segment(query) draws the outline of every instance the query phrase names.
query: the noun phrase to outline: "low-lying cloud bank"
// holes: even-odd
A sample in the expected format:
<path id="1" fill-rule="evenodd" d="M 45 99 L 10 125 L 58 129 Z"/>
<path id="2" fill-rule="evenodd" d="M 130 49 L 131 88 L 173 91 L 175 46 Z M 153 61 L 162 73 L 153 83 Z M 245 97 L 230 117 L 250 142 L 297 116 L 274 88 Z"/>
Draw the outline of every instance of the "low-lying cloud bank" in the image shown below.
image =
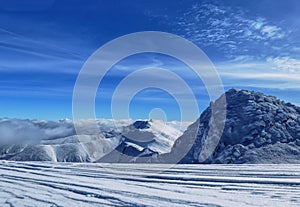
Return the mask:
<path id="1" fill-rule="evenodd" d="M 0 119 L 0 143 L 6 143 L 4 144 L 13 143 L 28 142 L 32 143 L 37 142 L 44 139 L 52 139 L 74 135 L 75 133 L 74 127 L 72 122 L 67 120 L 60 121 L 54 122 L 56 121 L 38 121 L 34 120 L 8 119 Z"/>
<path id="2" fill-rule="evenodd" d="M 4 118 L 0 120 L 0 144 L 10 144 L 33 143 L 37 143 L 43 140 L 48 140 L 67 137 L 72 136 L 77 134 L 74 125 L 73 121 L 67 119 L 63 120 L 55 121 L 35 120 L 23 119 L 12 119 Z M 104 119 L 96 120 L 98 127 L 96 131 L 94 127 L 91 127 L 94 120 L 82 120 L 77 122 L 77 126 L 82 135 L 95 135 L 99 134 L 99 130 L 106 133 L 110 131 L 118 131 L 123 127 L 127 127 L 134 122 L 131 120 L 122 120 Z M 180 129 L 180 123 L 175 121 L 167 123 L 171 126 L 175 128 Z M 181 129 L 184 130 L 189 123 L 182 123 Z"/>

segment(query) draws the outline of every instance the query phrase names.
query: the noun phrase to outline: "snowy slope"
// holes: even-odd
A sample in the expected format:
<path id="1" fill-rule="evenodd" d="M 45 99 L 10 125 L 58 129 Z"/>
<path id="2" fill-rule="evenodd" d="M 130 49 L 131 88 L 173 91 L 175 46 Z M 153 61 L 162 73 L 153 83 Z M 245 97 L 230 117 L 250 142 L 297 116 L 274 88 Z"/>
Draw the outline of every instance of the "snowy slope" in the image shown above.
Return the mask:
<path id="1" fill-rule="evenodd" d="M 170 152 L 171 149 L 175 141 L 178 137 L 182 135 L 181 131 L 164 123 L 163 121 L 155 120 L 143 120 L 134 122 L 131 126 L 124 127 L 122 131 L 122 135 L 127 138 L 128 142 L 137 143 L 145 148 L 149 148 L 151 150 L 160 154 Z"/>
<path id="2" fill-rule="evenodd" d="M 43 140 L 38 144 L 6 145 L 0 145 L 0 159 L 10 160 L 25 161 L 42 161 L 65 162 L 92 162 L 107 154 L 120 144 L 120 137 L 106 138 L 100 135 L 75 135 L 69 137 L 51 140 Z"/>
<path id="3" fill-rule="evenodd" d="M 226 207 L 236 206 L 241 207 L 266 207 L 271 206 L 298 207 L 300 203 L 300 165 L 177 165 L 166 171 L 156 174 L 156 170 L 164 170 L 167 165 L 152 164 L 124 164 L 58 163 L 36 162 L 0 162 L 0 206 L 14 206 L 18 207 L 27 206 L 140 206 L 156 207 L 161 206 L 202 206 L 213 207 L 217 206 Z"/>

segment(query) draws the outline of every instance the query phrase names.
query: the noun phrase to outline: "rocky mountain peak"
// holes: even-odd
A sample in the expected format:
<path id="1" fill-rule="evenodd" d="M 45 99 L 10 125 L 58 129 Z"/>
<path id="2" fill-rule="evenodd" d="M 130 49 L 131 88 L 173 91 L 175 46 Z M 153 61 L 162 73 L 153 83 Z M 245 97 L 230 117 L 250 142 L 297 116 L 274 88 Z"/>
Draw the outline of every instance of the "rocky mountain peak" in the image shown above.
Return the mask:
<path id="1" fill-rule="evenodd" d="M 152 126 L 151 125 L 152 120 L 137 120 L 139 121 L 135 121 L 133 124 L 133 126 L 137 129 L 148 129 Z"/>
<path id="2" fill-rule="evenodd" d="M 300 112 L 299 107 L 282 101 L 273 96 L 267 96 L 262 93 L 245 90 L 231 89 L 221 96 L 226 98 L 226 117 L 225 126 L 221 137 L 219 143 L 211 156 L 206 162 L 211 163 L 225 163 L 268 162 L 267 160 L 274 162 L 281 162 L 284 157 L 290 157 L 290 151 L 296 152 L 300 143 Z M 212 109 L 218 107 L 221 99 L 219 99 L 210 105 L 200 116 L 198 134 L 191 149 L 182 161 L 185 163 L 195 163 L 199 162 L 199 156 L 208 135 L 208 130 L 210 126 L 210 120 L 212 116 Z M 263 156 L 258 159 L 260 155 L 255 153 L 262 149 L 267 149 L 264 151 L 273 151 L 273 154 Z M 277 156 L 276 151 L 278 147 L 286 152 L 275 160 L 271 158 Z M 177 140 L 181 143 L 185 141 L 187 136 L 184 134 Z M 293 155 L 300 157 L 300 150 Z M 293 156 L 290 160 L 295 160 Z"/>

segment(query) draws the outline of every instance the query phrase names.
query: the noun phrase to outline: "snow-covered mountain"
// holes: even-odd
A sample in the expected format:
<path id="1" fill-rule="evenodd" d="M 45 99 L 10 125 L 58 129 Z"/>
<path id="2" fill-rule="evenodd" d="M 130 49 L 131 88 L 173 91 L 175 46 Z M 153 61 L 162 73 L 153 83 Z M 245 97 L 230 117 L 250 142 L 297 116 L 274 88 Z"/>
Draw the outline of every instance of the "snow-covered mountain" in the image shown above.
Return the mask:
<path id="1" fill-rule="evenodd" d="M 282 101 L 272 96 L 267 96 L 261 93 L 244 90 L 231 89 L 208 107 L 196 122 L 190 125 L 184 133 L 187 123 L 171 122 L 166 123 L 156 120 L 141 120 L 133 122 L 132 120 L 114 120 L 106 119 L 96 120 L 101 133 L 90 126 L 91 120 L 82 120 L 77 123 L 77 127 L 81 128 L 80 134 L 76 135 L 73 122 L 69 120 L 62 120 L 57 122 L 47 121 L 8 119 L 0 119 L 0 159 L 30 161 L 89 162 L 150 162 L 173 163 L 178 161 L 185 163 L 300 163 L 300 107 Z M 216 122 L 223 121 L 216 118 L 215 114 L 220 114 L 220 110 L 217 110 L 226 98 L 226 118 L 223 122 L 224 130 L 216 147 L 204 144 L 209 142 L 209 132 Z M 202 154 L 204 150 L 214 152 L 203 162 Z"/>
<path id="2" fill-rule="evenodd" d="M 162 121 L 156 120 L 141 120 L 133 123 L 133 124 L 122 128 L 122 139 L 121 143 L 114 151 L 110 153 L 98 160 L 98 162 L 133 162 L 137 159 L 141 157 L 150 157 L 150 156 L 162 154 L 170 152 L 173 145 L 177 138 L 182 135 L 182 132 L 177 129 L 173 127 L 174 122 L 170 125 Z"/>
<path id="3" fill-rule="evenodd" d="M 141 153 L 143 157 L 133 153 L 131 148 L 122 147 L 116 150 L 117 152 L 105 157 L 104 162 L 143 162 L 174 163 L 179 161 L 181 163 L 221 163 L 225 164 L 230 163 L 300 163 L 300 108 L 292 104 L 284 102 L 272 96 L 267 96 L 261 93 L 244 90 L 231 89 L 214 102 L 203 112 L 198 120 L 187 128 L 183 135 L 176 140 L 172 148 L 171 152 L 165 153 L 155 154 L 155 150 Z M 214 129 L 217 123 L 223 121 L 220 132 Z M 221 112 L 225 114 L 225 120 L 219 120 Z M 219 133 L 220 140 L 215 141 L 211 140 Z M 209 154 L 208 159 L 203 159 L 203 152 Z M 226 107 L 224 111 L 220 110 L 226 99 Z M 147 127 L 147 123 L 141 123 L 142 128 Z M 210 132 L 211 127 L 213 132 Z M 127 149 L 130 153 L 126 152 Z"/>
<path id="4" fill-rule="evenodd" d="M 205 163 L 296 163 L 300 163 L 300 108 L 292 104 L 284 102 L 272 96 L 267 96 L 261 93 L 244 90 L 231 89 L 222 96 L 226 96 L 227 104 L 225 127 L 219 143 L 213 153 Z M 176 142 L 182 145 L 189 140 L 189 131 L 194 130 L 198 126 L 198 134 L 190 150 L 181 162 L 184 163 L 198 163 L 200 153 L 203 147 L 203 144 L 207 138 L 210 125 L 210 120 L 212 116 L 212 108 L 221 104 L 222 97 L 219 99 L 204 111 L 198 121 L 191 126 Z M 176 148 L 173 148 L 172 153 L 176 153 Z"/>
<path id="5" fill-rule="evenodd" d="M 122 120 L 102 119 L 96 120 L 101 133 L 90 127 L 93 120 L 82 120 L 77 123 L 81 133 L 77 135 L 72 121 L 69 120 L 51 121 L 25 120 L 13 119 L 0 119 L 0 159 L 24 161 L 42 161 L 75 162 L 94 162 L 120 148 L 127 151 L 131 150 L 134 155 L 139 156 L 143 153 L 158 153 L 156 154 L 166 153 L 170 151 L 175 141 L 183 133 L 179 129 L 185 129 L 186 124 L 184 122 L 181 127 L 179 122 L 174 122 L 166 123 L 156 120 L 146 121 L 142 121 Z M 141 127 L 142 122 L 148 126 Z"/>

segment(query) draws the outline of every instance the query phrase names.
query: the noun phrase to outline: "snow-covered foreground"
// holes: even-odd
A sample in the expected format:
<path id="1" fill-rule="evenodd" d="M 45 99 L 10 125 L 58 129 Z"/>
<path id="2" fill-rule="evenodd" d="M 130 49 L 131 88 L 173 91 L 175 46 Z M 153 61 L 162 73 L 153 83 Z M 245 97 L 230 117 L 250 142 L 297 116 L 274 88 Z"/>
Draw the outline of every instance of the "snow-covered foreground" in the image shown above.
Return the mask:
<path id="1" fill-rule="evenodd" d="M 0 206 L 231 206 L 300 206 L 300 165 L 177 165 L 166 171 L 160 173 L 156 171 L 165 169 L 167 165 L 131 164 L 106 164 L 78 163 L 21 162 L 12 162 L 0 161 Z"/>

